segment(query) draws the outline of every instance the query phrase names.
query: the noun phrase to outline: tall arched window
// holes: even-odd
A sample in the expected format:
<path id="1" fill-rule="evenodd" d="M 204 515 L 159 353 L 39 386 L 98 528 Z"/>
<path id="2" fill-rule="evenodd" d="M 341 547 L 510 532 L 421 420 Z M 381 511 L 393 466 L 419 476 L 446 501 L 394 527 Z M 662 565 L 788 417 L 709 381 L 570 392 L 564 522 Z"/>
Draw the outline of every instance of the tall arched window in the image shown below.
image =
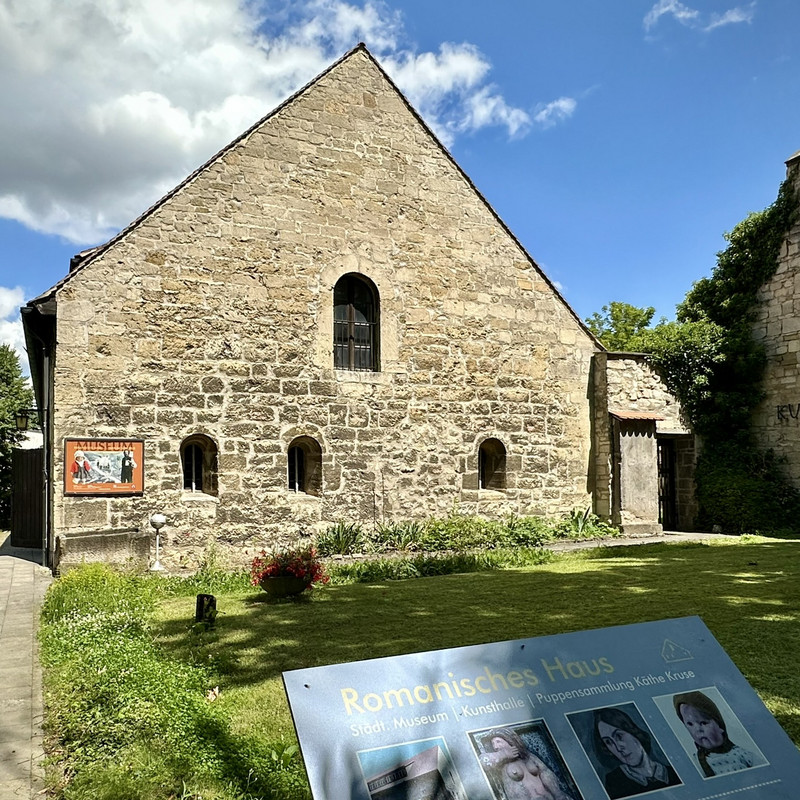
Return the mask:
<path id="1" fill-rule="evenodd" d="M 183 490 L 189 492 L 216 495 L 218 491 L 217 476 L 217 446 L 211 438 L 203 434 L 196 434 L 186 438 L 182 443 L 180 452 L 183 474 Z"/>
<path id="2" fill-rule="evenodd" d="M 503 490 L 506 488 L 506 450 L 501 441 L 495 438 L 488 438 L 481 443 L 478 454 L 479 468 L 479 489 Z"/>
<path id="3" fill-rule="evenodd" d="M 313 438 L 306 436 L 301 436 L 292 441 L 287 452 L 287 467 L 288 489 L 295 492 L 318 496 L 322 494 L 322 452 L 319 443 Z"/>
<path id="4" fill-rule="evenodd" d="M 379 299 L 377 289 L 372 282 L 361 276 L 352 273 L 341 277 L 334 287 L 334 368 L 339 369 L 366 371 L 378 371 L 380 367 L 379 350 L 379 322 L 380 318 Z"/>

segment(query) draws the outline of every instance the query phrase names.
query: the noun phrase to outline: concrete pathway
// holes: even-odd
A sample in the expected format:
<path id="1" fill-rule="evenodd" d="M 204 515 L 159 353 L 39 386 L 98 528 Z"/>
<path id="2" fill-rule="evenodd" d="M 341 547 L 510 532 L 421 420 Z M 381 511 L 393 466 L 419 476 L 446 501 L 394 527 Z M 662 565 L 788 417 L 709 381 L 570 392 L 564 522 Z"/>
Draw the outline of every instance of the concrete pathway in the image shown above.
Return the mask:
<path id="1" fill-rule="evenodd" d="M 556 541 L 545 544 L 544 548 L 557 552 L 566 552 L 603 547 L 613 547 L 670 542 L 687 542 L 710 541 L 736 538 L 722 534 L 695 532 L 690 533 L 666 531 L 661 534 L 648 536 L 620 537 L 610 537 L 606 539 Z"/>
<path id="2" fill-rule="evenodd" d="M 0 648 L 0 798 L 7 800 L 42 798 L 44 794 L 43 770 L 42 723 L 43 716 L 41 671 L 38 660 L 38 644 L 36 635 L 40 605 L 46 589 L 51 580 L 50 571 L 41 566 L 41 551 L 10 547 L 6 533 L 0 533 Z"/>

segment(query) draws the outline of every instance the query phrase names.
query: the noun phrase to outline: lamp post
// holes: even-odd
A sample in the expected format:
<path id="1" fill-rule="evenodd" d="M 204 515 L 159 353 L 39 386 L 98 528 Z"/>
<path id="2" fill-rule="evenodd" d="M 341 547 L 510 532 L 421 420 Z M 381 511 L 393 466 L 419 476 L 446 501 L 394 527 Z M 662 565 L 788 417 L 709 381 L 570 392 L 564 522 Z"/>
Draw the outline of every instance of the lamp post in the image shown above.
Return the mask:
<path id="1" fill-rule="evenodd" d="M 165 515 L 160 513 L 154 513 L 150 518 L 150 523 L 156 532 L 156 560 L 150 568 L 150 571 L 157 572 L 165 571 L 165 569 L 160 563 L 160 530 L 166 525 L 167 519 Z"/>
<path id="2" fill-rule="evenodd" d="M 30 427 L 33 420 L 35 427 L 39 428 L 39 411 L 36 407 L 31 409 L 20 409 L 15 412 L 15 419 L 16 429 L 20 431 L 27 431 Z"/>

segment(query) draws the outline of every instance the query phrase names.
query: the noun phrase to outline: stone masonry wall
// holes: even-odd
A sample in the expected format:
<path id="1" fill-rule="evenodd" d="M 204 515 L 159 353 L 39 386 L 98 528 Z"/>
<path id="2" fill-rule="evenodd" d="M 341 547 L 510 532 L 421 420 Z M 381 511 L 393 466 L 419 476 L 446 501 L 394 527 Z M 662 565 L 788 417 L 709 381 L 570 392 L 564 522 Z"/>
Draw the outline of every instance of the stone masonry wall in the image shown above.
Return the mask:
<path id="1" fill-rule="evenodd" d="M 265 545 L 289 541 L 341 519 L 371 523 L 446 514 L 454 508 L 495 517 L 509 512 L 552 514 L 591 504 L 589 372 L 595 344 L 545 279 L 363 51 L 356 51 L 208 166 L 106 250 L 75 272 L 57 294 L 58 335 L 54 383 L 54 435 L 57 454 L 67 436 L 145 438 L 145 494 L 141 497 L 89 498 L 62 496 L 63 466 L 56 465 L 54 523 L 56 533 L 147 527 L 149 515 L 159 510 L 169 517 L 162 560 L 193 566 L 210 540 L 231 557 L 246 558 Z M 381 371 L 367 374 L 332 369 L 332 289 L 338 278 L 349 272 L 364 274 L 379 288 L 381 311 Z M 199 432 L 213 439 L 219 452 L 218 496 L 182 491 L 181 440 Z M 319 498 L 287 490 L 287 446 L 299 435 L 312 436 L 322 448 L 323 486 Z M 507 449 L 507 490 L 478 490 L 478 446 L 486 437 L 497 437 Z"/>
<path id="2" fill-rule="evenodd" d="M 646 356 L 627 353 L 599 353 L 594 356 L 593 379 L 595 401 L 593 414 L 595 430 L 594 464 L 596 493 L 596 513 L 630 528 L 642 522 L 649 523 L 657 521 L 657 487 L 647 494 L 656 511 L 647 521 L 618 508 L 621 498 L 617 497 L 617 509 L 614 508 L 614 484 L 631 480 L 635 483 L 643 479 L 641 475 L 621 476 L 619 470 L 614 474 L 614 459 L 620 457 L 620 448 L 631 447 L 616 439 L 636 425 L 632 422 L 614 426 L 610 417 L 612 413 L 651 415 L 661 417 L 654 422 L 656 436 L 676 437 L 676 495 L 680 530 L 690 530 L 697 506 L 694 497 L 694 465 L 695 457 L 694 438 L 683 420 L 680 405 L 674 396 L 669 393 L 658 375 L 650 365 Z M 649 483 L 657 482 L 655 439 L 650 446 L 652 450 Z"/>
<path id="3" fill-rule="evenodd" d="M 753 330 L 755 338 L 764 345 L 767 361 L 763 384 L 765 398 L 754 414 L 753 425 L 756 436 L 764 448 L 771 448 L 787 460 L 789 474 L 795 485 L 800 487 L 800 222 L 795 224 L 783 243 L 776 272 L 771 281 L 762 287 L 759 294 L 760 304 Z M 787 164 L 790 168 L 800 163 L 800 158 L 796 154 Z"/>
<path id="4" fill-rule="evenodd" d="M 669 393 L 658 375 L 648 362 L 645 356 L 630 354 L 612 354 L 607 354 L 608 406 L 610 411 L 640 412 L 657 414 L 664 418 L 657 421 L 656 429 L 658 433 L 690 433 L 681 418 L 681 409 L 677 400 Z"/>

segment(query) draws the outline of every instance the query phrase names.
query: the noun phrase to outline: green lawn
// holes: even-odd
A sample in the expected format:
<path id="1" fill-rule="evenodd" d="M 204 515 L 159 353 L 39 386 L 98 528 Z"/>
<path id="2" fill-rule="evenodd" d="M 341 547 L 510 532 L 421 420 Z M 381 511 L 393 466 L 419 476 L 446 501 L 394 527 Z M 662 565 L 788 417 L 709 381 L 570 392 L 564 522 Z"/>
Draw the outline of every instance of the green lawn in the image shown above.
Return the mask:
<path id="1" fill-rule="evenodd" d="M 519 569 L 368 584 L 328 585 L 296 600 L 270 600 L 258 590 L 217 593 L 219 614 L 215 631 L 193 633 L 194 595 L 157 599 L 149 628 L 169 662 L 201 667 L 203 692 L 218 685 L 221 693 L 211 706 L 214 720 L 191 724 L 192 737 L 200 729 L 198 741 L 213 740 L 230 754 L 230 763 L 266 764 L 263 781 L 251 790 L 248 775 L 238 774 L 225 789 L 225 762 L 213 763 L 214 780 L 202 780 L 203 768 L 190 763 L 174 764 L 173 788 L 183 771 L 204 792 L 164 788 L 138 794 L 126 789 L 130 798 L 241 799 L 259 796 L 291 800 L 302 796 L 300 764 L 292 752 L 294 733 L 281 681 L 283 670 L 338 662 L 699 614 L 796 743 L 800 738 L 800 541 L 750 538 L 726 540 L 718 544 L 665 544 L 595 549 L 559 557 L 548 563 Z M 59 683 L 57 668 L 47 670 L 56 696 L 69 681 Z M 68 784 L 64 798 L 98 797 L 96 788 L 72 794 Z M 132 758 L 144 776 L 149 772 L 141 749 Z M 53 719 L 50 729 L 57 736 L 60 722 Z M 166 748 L 156 737 L 153 752 Z"/>
<path id="2" fill-rule="evenodd" d="M 262 593 L 219 597 L 217 631 L 198 638 L 186 636 L 187 621 L 193 616 L 193 598 L 178 598 L 160 604 L 155 627 L 159 642 L 177 659 L 197 658 L 198 651 L 219 667 L 220 703 L 241 730 L 291 737 L 293 730 L 281 682 L 281 672 L 295 668 L 676 617 L 699 614 L 796 743 L 800 739 L 800 542 L 763 539 L 720 544 L 650 545 L 596 549 L 560 557 L 551 563 L 512 571 L 455 575 L 368 585 L 329 586 L 297 601 L 268 601 Z"/>

